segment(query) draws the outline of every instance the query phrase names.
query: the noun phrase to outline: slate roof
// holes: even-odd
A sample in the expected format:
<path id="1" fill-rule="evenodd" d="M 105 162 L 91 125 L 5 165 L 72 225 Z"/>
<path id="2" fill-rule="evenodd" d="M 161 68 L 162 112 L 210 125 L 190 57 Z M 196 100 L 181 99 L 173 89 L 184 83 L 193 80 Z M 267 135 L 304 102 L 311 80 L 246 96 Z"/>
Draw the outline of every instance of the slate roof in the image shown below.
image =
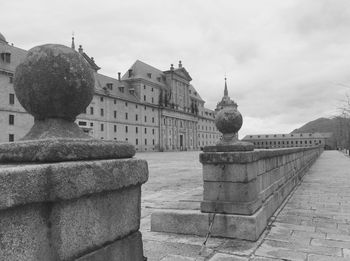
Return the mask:
<path id="1" fill-rule="evenodd" d="M 3 42 L 0 42 L 0 54 L 3 53 L 10 53 L 11 55 L 11 62 L 9 63 L 5 62 L 0 59 L 0 69 L 1 69 L 8 72 L 14 73 L 15 70 L 18 65 L 25 57 L 27 53 L 27 51 L 14 46 L 8 44 Z"/>
<path id="2" fill-rule="evenodd" d="M 129 68 L 132 70 L 132 75 L 133 76 L 129 77 L 129 70 L 122 76 L 122 80 L 135 79 L 141 78 L 162 86 L 165 86 L 164 77 L 165 77 L 164 73 L 160 70 L 150 65 L 139 60 L 134 61 L 136 62 Z M 150 73 L 151 74 L 151 78 L 147 75 Z"/>
<path id="3" fill-rule="evenodd" d="M 191 85 L 189 86 L 190 94 L 189 93 L 190 97 L 196 100 L 198 100 L 202 102 L 204 102 L 204 101 L 196 90 L 193 85 Z"/>

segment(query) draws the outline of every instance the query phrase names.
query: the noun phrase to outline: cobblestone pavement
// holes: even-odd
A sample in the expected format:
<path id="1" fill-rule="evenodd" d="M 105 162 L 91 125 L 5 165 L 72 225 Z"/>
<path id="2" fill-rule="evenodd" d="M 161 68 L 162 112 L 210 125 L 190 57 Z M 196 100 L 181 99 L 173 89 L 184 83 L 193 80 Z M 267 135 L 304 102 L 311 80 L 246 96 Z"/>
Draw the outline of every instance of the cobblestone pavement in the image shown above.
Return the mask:
<path id="1" fill-rule="evenodd" d="M 199 152 L 167 153 L 139 153 L 136 157 L 145 159 L 149 162 L 150 180 L 143 186 L 141 230 L 143 237 L 145 253 L 149 261 L 202 260 L 247 260 L 263 261 L 272 260 L 285 260 L 326 261 L 350 260 L 350 158 L 337 151 L 325 151 L 311 168 L 304 178 L 302 183 L 291 194 L 285 203 L 275 214 L 269 226 L 257 242 L 217 238 L 210 238 L 203 255 L 198 255 L 204 238 L 200 237 L 163 233 L 150 232 L 150 214 L 156 209 L 162 208 L 177 209 L 199 209 L 202 192 L 202 182 L 201 165 L 198 160 Z"/>

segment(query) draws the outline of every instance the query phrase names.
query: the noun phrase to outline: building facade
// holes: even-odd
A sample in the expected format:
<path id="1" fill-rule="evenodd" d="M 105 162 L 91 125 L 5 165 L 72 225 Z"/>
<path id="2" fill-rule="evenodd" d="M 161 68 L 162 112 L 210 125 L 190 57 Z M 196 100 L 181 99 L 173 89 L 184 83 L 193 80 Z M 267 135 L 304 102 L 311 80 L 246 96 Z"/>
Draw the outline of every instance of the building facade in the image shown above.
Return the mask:
<path id="1" fill-rule="evenodd" d="M 289 134 L 268 134 L 250 135 L 246 135 L 243 139 L 243 141 L 252 142 L 255 146 L 255 148 L 267 149 L 274 148 L 281 148 L 300 147 L 304 147 L 321 146 L 327 149 L 333 149 L 332 137 L 332 133 L 291 133 Z"/>
<path id="2" fill-rule="evenodd" d="M 123 76 L 119 72 L 116 78 L 111 77 L 98 73 L 100 67 L 95 63 L 94 59 L 86 54 L 80 45 L 78 51 L 90 65 L 95 77 L 95 94 L 86 111 L 78 116 L 76 122 L 84 131 L 95 138 L 120 141 L 127 141 L 135 146 L 137 151 L 197 150 L 207 145 L 214 145 L 220 136 L 214 124 L 215 112 L 204 107 L 205 102 L 191 84 L 191 77 L 180 61 L 176 69 L 172 64 L 169 70 L 162 71 L 141 61 L 137 60 Z M 13 86 L 13 79 L 16 66 L 24 59 L 27 51 L 8 44 L 4 36 L 0 34 L 0 97 L 1 101 L 0 114 L 0 142 L 5 142 L 17 140 L 24 136 L 32 126 L 34 121 L 32 116 L 26 113 L 15 97 Z M 75 49 L 74 37 L 72 39 L 72 48 Z"/>

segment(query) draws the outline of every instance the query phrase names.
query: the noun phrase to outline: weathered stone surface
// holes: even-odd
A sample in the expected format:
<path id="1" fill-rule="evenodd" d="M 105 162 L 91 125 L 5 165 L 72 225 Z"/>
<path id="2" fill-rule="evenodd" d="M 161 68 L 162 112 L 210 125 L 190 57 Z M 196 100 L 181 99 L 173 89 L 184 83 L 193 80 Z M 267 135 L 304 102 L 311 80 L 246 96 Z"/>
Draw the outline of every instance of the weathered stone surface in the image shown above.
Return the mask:
<path id="1" fill-rule="evenodd" d="M 257 199 L 256 201 L 248 202 L 235 202 L 215 201 L 211 201 L 203 200 L 200 205 L 200 208 L 201 212 L 208 213 L 213 213 L 232 214 L 236 214 L 251 215 L 253 214 L 261 207 L 262 203 L 261 199 Z"/>
<path id="2" fill-rule="evenodd" d="M 220 144 L 213 146 L 205 146 L 203 149 L 204 152 L 223 152 L 242 151 L 252 151 L 254 150 L 254 146 L 252 143 L 241 141 L 236 141 L 235 143 L 227 145 L 221 144 Z"/>
<path id="3" fill-rule="evenodd" d="M 92 194 L 121 189 L 131 186 L 139 185 L 145 183 L 148 178 L 148 169 L 147 162 L 143 160 L 133 159 L 121 159 L 117 160 L 81 161 L 35 165 L 27 164 L 17 166 L 9 165 L 2 165 L 0 169 L 0 209 L 38 202 L 44 202 L 73 199 Z"/>
<path id="4" fill-rule="evenodd" d="M 71 161 L 82 160 L 130 158 L 135 155 L 135 148 L 131 144 L 124 142 L 108 141 L 104 141 L 92 139 L 76 139 L 57 138 L 51 139 L 25 141 L 20 141 L 12 143 L 0 143 L 0 162 L 3 163 L 50 162 Z"/>
<path id="5" fill-rule="evenodd" d="M 94 93 L 94 76 L 88 64 L 80 54 L 71 48 L 62 45 L 50 44 L 30 48 L 24 61 L 16 69 L 14 81 L 14 88 L 18 99 L 22 106 L 37 120 L 43 120 L 49 118 L 61 118 L 73 122 L 76 116 L 83 112 L 91 101 Z"/>
<path id="6" fill-rule="evenodd" d="M 160 232 L 165 232 L 183 234 L 188 234 L 201 236 L 205 236 L 208 231 L 209 223 L 209 214 L 211 218 L 213 214 L 201 213 L 199 211 L 181 210 L 175 211 L 159 211 L 152 213 L 151 220 L 151 231 Z M 267 219 L 264 212 L 262 210 L 258 210 L 254 215 L 240 215 L 216 214 L 214 224 L 212 230 L 212 236 L 217 237 L 221 237 L 245 239 L 247 240 L 256 241 L 265 228 L 267 223 Z"/>
<path id="7" fill-rule="evenodd" d="M 105 244 L 126 236 L 133 232 L 138 231 L 140 222 L 140 195 L 141 191 L 140 186 L 136 187 L 130 187 L 126 189 L 107 193 L 97 194 L 87 197 L 80 198 L 76 200 L 59 202 L 53 205 L 50 215 L 51 229 L 51 243 L 61 260 L 69 260 L 73 257 L 77 257 L 93 249 L 98 249 Z"/>
<path id="8" fill-rule="evenodd" d="M 34 205 L 23 206 L 0 211 L 0 260 L 7 260 L 30 261 L 40 261 L 55 260 L 55 255 L 52 251 L 50 245 L 47 215 L 47 206 L 44 204 L 32 204 Z"/>
<path id="9" fill-rule="evenodd" d="M 248 182 L 256 178 L 258 174 L 258 165 L 256 161 L 252 163 L 244 164 L 222 164 L 218 165 L 210 164 L 203 164 L 203 181 L 210 181 L 233 182 Z"/>
<path id="10" fill-rule="evenodd" d="M 212 182 L 204 181 L 203 187 L 204 185 L 203 199 L 206 200 L 216 201 L 239 202 L 249 202 L 257 200 L 259 194 L 257 186 L 256 179 L 253 180 L 247 183 L 233 182 Z"/>
<path id="11" fill-rule="evenodd" d="M 142 240 L 140 232 L 136 232 L 122 239 L 115 241 L 108 245 L 89 254 L 83 256 L 75 260 L 78 261 L 144 261 L 143 257 Z"/>

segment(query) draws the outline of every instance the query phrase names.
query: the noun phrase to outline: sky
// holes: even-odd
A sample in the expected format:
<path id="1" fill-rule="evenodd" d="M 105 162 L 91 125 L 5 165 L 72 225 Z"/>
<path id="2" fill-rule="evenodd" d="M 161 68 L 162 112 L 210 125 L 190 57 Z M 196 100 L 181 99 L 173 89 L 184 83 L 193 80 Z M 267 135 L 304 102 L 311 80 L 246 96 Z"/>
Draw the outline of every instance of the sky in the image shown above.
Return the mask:
<path id="1" fill-rule="evenodd" d="M 124 74 L 137 59 L 147 63 L 161 70 L 169 70 L 171 62 L 176 66 L 180 60 L 193 79 L 192 83 L 204 100 L 207 108 L 213 109 L 223 96 L 224 78 L 226 74 L 229 95 L 238 105 L 239 110 L 243 116 L 243 125 L 239 135 L 273 133 L 288 133 L 308 122 L 321 117 L 331 117 L 339 113 L 339 108 L 350 89 L 350 2 L 346 0 L 181 0 L 174 1 L 164 0 L 109 0 L 101 0 L 97 1 L 85 0 L 58 1 L 54 0 L 13 0 L 1 2 L 0 31 L 6 38 L 8 42 L 27 50 L 35 46 L 48 43 L 56 43 L 70 46 L 72 34 L 74 32 L 76 46 L 81 44 L 88 55 L 94 57 L 95 61 L 101 68 L 100 73 L 117 78 L 118 71 Z"/>

